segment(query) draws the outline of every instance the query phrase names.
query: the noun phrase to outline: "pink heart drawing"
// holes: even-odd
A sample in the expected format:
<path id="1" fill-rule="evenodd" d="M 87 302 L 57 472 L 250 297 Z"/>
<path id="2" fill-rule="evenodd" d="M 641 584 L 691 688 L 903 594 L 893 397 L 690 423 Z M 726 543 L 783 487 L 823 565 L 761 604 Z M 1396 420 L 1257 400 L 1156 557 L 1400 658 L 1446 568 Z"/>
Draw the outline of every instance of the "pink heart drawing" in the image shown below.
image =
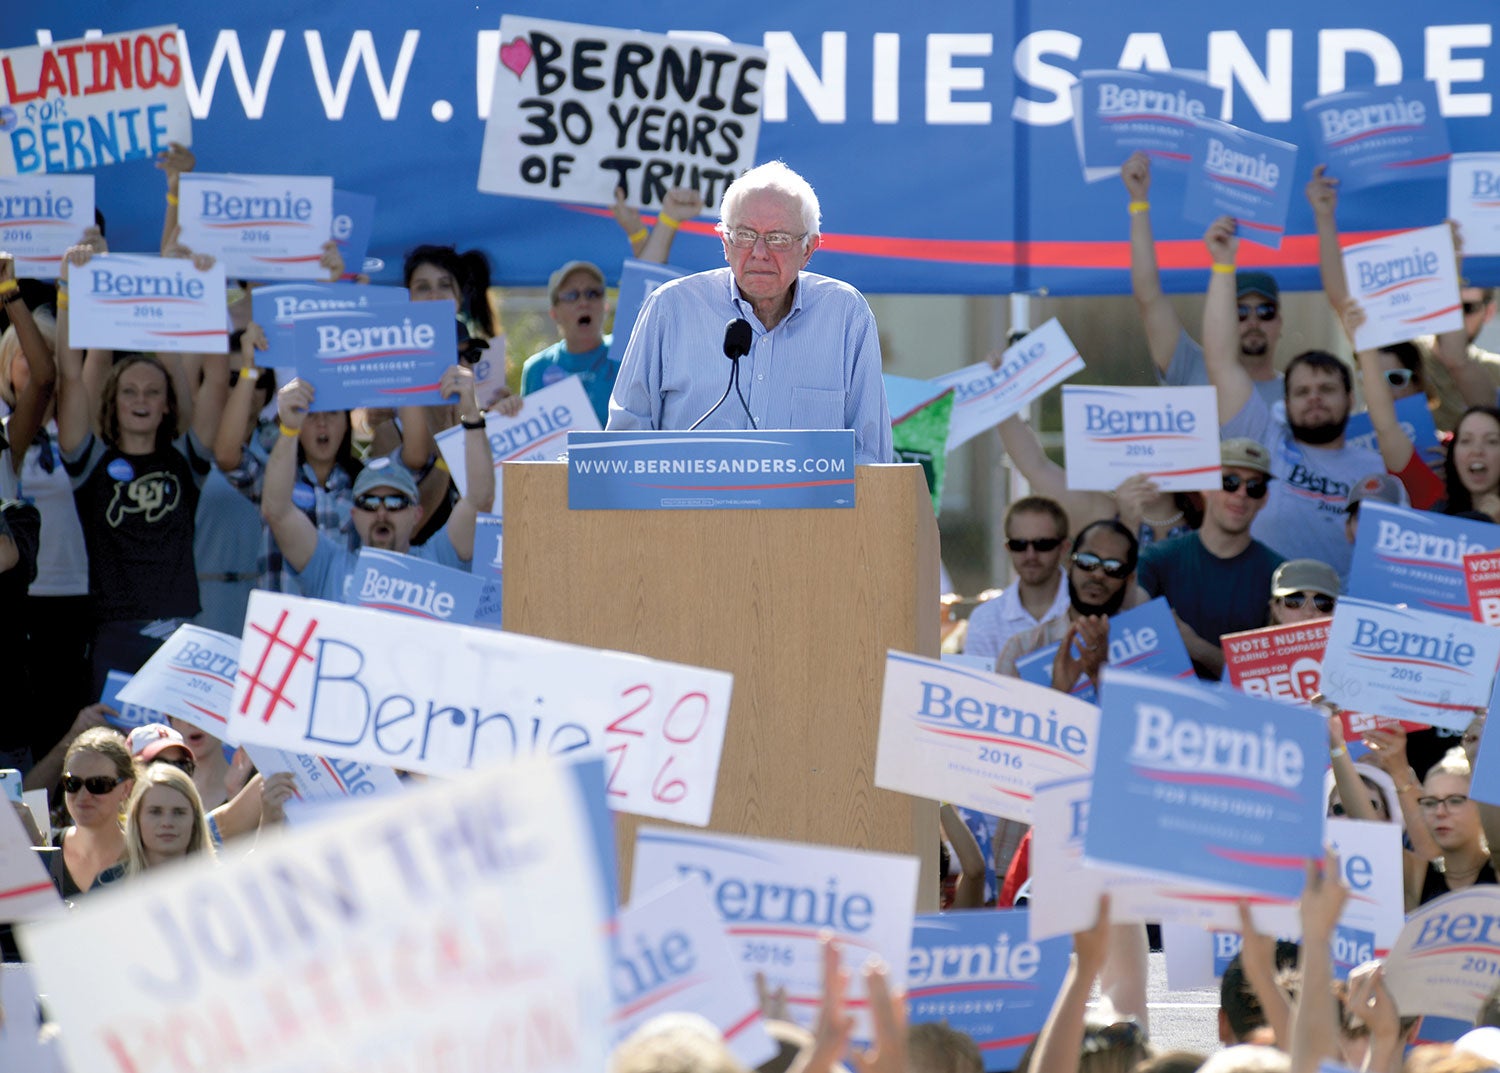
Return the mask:
<path id="1" fill-rule="evenodd" d="M 500 47 L 499 54 L 502 65 L 513 72 L 519 79 L 524 73 L 533 58 L 531 46 L 526 38 L 518 36 L 515 40 Z"/>

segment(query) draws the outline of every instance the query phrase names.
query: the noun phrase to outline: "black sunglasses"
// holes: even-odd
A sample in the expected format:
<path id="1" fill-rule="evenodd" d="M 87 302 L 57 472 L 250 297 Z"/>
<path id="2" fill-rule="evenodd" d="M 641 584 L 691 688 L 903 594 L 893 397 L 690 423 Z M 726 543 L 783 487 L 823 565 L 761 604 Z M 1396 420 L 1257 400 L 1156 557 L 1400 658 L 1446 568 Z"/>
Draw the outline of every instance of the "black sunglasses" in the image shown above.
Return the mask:
<path id="1" fill-rule="evenodd" d="M 404 494 L 396 493 L 381 495 L 368 493 L 355 498 L 354 506 L 362 511 L 373 512 L 382 506 L 389 512 L 400 511 L 412 505 L 412 500 Z"/>
<path id="2" fill-rule="evenodd" d="M 1248 319 L 1253 313 L 1259 321 L 1265 322 L 1275 320 L 1279 311 L 1276 303 L 1266 302 L 1251 306 L 1242 304 L 1237 307 L 1238 319 L 1242 322 Z"/>
<path id="3" fill-rule="evenodd" d="M 1013 538 L 1006 540 L 1006 546 L 1009 551 L 1016 553 L 1021 553 L 1031 549 L 1042 553 L 1051 552 L 1060 546 L 1063 542 L 1062 538 L 1017 539 Z"/>
<path id="4" fill-rule="evenodd" d="M 1087 552 L 1076 552 L 1071 557 L 1072 564 L 1089 573 L 1093 573 L 1102 569 L 1103 573 L 1108 577 L 1115 579 L 1123 579 L 1129 576 L 1132 568 L 1125 562 L 1118 559 L 1104 559 L 1095 554 Z"/>
<path id="5" fill-rule="evenodd" d="M 1300 609 L 1310 597 L 1316 609 L 1320 612 L 1326 614 L 1332 612 L 1335 604 L 1334 597 L 1321 593 L 1314 593 L 1296 592 L 1278 598 L 1285 607 L 1293 610 Z"/>
<path id="6" fill-rule="evenodd" d="M 1243 484 L 1246 495 L 1253 500 L 1259 500 L 1266 495 L 1269 483 L 1268 479 L 1264 477 L 1243 478 L 1236 474 L 1227 474 L 1222 476 L 1221 486 L 1225 493 L 1232 494 L 1238 491 Z"/>
<path id="7" fill-rule="evenodd" d="M 1478 302 L 1462 302 L 1463 315 L 1473 315 L 1482 311 L 1485 307 L 1486 303 L 1482 301 Z"/>
<path id="8" fill-rule="evenodd" d="M 102 796 L 109 793 L 126 780 L 122 777 L 98 776 L 83 777 L 67 774 L 62 778 L 62 785 L 65 793 L 72 795 L 85 788 L 93 796 Z"/>

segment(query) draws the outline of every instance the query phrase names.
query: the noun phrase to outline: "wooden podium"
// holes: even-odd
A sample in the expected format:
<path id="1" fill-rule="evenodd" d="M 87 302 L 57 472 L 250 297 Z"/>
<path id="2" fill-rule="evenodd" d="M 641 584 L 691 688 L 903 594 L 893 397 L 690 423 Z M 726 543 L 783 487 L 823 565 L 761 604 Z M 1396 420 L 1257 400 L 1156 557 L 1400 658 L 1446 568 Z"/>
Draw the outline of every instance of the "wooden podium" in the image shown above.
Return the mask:
<path id="1" fill-rule="evenodd" d="M 859 466 L 854 509 L 569 511 L 566 463 L 520 462 L 504 465 L 504 625 L 510 631 L 733 672 L 733 693 L 710 828 L 722 832 L 909 854 L 921 858 L 918 911 L 937 910 L 939 826 L 936 803 L 876 788 L 873 779 L 886 651 L 891 648 L 937 658 L 939 642 L 939 552 L 937 528 L 922 468 L 916 465 Z M 621 814 L 618 833 L 622 896 L 628 895 L 637 818 Z"/>

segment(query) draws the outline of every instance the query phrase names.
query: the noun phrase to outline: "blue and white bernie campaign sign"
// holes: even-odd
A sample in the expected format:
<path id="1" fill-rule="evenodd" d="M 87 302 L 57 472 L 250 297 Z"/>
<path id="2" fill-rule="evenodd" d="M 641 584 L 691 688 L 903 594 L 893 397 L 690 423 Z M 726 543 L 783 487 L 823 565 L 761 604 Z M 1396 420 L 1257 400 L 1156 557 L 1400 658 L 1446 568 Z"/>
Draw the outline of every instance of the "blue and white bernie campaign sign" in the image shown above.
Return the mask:
<path id="1" fill-rule="evenodd" d="M 1417 510 L 1367 500 L 1360 505 L 1360 520 L 1348 580 L 1348 595 L 1378 603 L 1405 604 L 1412 608 L 1462 619 L 1472 618 L 1463 560 L 1465 556 L 1500 549 L 1500 525 Z"/>
<path id="2" fill-rule="evenodd" d="M 1107 666 L 1113 669 L 1129 669 L 1171 678 L 1189 679 L 1195 676 L 1192 663 L 1169 605 L 1164 597 L 1156 597 L 1146 603 L 1111 617 L 1109 624 L 1109 655 Z M 1059 644 L 1053 642 L 1017 660 L 1016 669 L 1022 679 L 1047 687 L 1052 684 L 1052 668 Z M 1071 691 L 1073 695 L 1090 703 L 1098 703 L 1094 683 L 1082 676 Z"/>
<path id="3" fill-rule="evenodd" d="M 1348 89 L 1309 101 L 1303 106 L 1311 132 L 1313 163 L 1325 165 L 1345 193 L 1384 183 L 1446 177 L 1450 153 L 1449 139 L 1433 82 L 1416 80 L 1397 84 Z"/>
<path id="4" fill-rule="evenodd" d="M 1072 490 L 1114 491 L 1126 478 L 1137 475 L 1149 476 L 1162 491 L 1186 491 L 1218 488 L 1220 481 L 1219 428 L 1215 390 L 1211 387 L 1091 387 L 1068 385 L 1063 386 L 1063 413 L 1067 485 Z"/>

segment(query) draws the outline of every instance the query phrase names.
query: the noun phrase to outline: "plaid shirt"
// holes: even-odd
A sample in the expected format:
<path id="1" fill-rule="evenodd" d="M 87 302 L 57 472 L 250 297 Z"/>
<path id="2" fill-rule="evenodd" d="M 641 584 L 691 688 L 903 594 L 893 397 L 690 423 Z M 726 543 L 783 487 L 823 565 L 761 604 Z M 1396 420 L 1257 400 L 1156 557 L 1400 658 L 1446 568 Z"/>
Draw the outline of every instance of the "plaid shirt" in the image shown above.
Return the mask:
<path id="1" fill-rule="evenodd" d="M 300 466 L 292 498 L 322 534 L 327 535 L 352 551 L 357 551 L 359 544 L 357 534 L 352 524 L 353 480 L 341 466 L 333 466 L 326 484 L 320 484 L 311 466 L 304 461 Z M 262 548 L 258 563 L 259 577 L 256 587 L 263 590 L 301 595 L 301 591 L 268 527 L 263 525 Z M 240 466 L 224 474 L 230 483 L 253 502 L 260 504 L 269 451 L 260 437 L 255 437 L 243 452 Z"/>

